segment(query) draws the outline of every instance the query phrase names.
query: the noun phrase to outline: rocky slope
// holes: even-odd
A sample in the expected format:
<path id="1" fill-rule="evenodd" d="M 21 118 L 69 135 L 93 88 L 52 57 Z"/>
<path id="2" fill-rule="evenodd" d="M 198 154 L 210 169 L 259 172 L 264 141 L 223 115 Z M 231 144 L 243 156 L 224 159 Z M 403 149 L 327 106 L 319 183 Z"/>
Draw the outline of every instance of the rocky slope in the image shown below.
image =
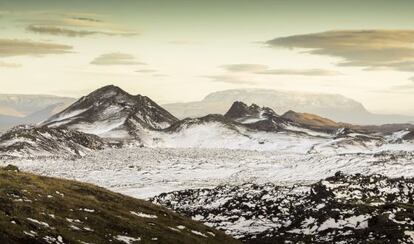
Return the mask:
<path id="1" fill-rule="evenodd" d="M 221 232 L 176 214 L 163 208 L 142 200 L 136 199 L 119 194 L 88 184 L 78 182 L 38 176 L 31 174 L 17 172 L 15 167 L 0 168 L 0 243 L 8 244 L 27 243 L 120 243 L 128 244 L 137 243 L 236 243 L 239 243 Z"/>
<path id="2" fill-rule="evenodd" d="M 175 117 L 147 97 L 139 95 L 134 96 L 129 94 L 118 87 L 114 86 L 105 86 L 80 99 L 63 111 L 46 120 L 42 125 L 53 128 L 68 128 L 106 138 L 124 139 L 131 138 L 139 139 L 142 132 L 146 130 L 156 130 L 166 128 L 178 120 Z"/>
<path id="3" fill-rule="evenodd" d="M 72 130 L 59 128 L 36 127 L 28 126 L 19 126 L 12 129 L 0 136 L 0 158 L 27 157 L 25 158 L 48 157 L 71 157 L 82 156 L 93 150 L 99 150 L 104 148 L 106 144 L 102 139 L 97 136 L 84 133 Z"/>
<path id="4" fill-rule="evenodd" d="M 317 115 L 308 113 L 298 113 L 294 111 L 290 110 L 289 111 L 283 114 L 282 116 L 283 118 L 291 120 L 295 122 L 317 128 L 339 128 L 344 127 L 344 124 L 341 124 L 329 119 L 321 117 Z"/>
<path id="5" fill-rule="evenodd" d="M 379 175 L 344 175 L 339 172 L 334 176 L 311 185 L 278 186 L 273 184 L 262 184 L 224 185 L 211 189 L 186 190 L 162 194 L 152 199 L 155 203 L 163 205 L 187 216 L 222 230 L 247 243 L 410 243 L 414 242 L 414 179 L 406 179 L 402 178 L 392 179 Z"/>

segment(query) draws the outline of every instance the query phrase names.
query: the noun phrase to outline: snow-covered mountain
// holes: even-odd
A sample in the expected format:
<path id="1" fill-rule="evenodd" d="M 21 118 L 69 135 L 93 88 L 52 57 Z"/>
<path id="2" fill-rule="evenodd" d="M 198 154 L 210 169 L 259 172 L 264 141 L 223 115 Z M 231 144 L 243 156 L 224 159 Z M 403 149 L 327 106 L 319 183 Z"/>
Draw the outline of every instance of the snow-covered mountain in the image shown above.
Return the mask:
<path id="1" fill-rule="evenodd" d="M 327 139 L 300 132 L 288 131 L 283 131 L 279 132 L 275 131 L 260 130 L 251 126 L 254 124 L 242 124 L 234 121 L 222 115 L 214 114 L 198 118 L 181 120 L 165 130 L 153 133 L 151 138 L 143 144 L 149 147 L 182 148 L 214 148 L 237 149 L 267 151 L 275 150 L 304 153 L 311 149 L 313 144 L 323 142 Z"/>
<path id="2" fill-rule="evenodd" d="M 80 99 L 66 109 L 43 122 L 41 126 L 46 126 L 52 128 L 68 128 L 86 133 L 97 135 L 104 138 L 126 139 L 131 138 L 139 139 L 142 131 L 147 130 L 157 130 L 167 128 L 178 120 L 167 111 L 145 96 L 138 95 L 132 96 L 118 87 L 110 85 L 101 88 Z"/>
<path id="3" fill-rule="evenodd" d="M 369 132 L 362 127 L 339 123 L 311 114 L 298 113 L 291 111 L 281 116 L 269 107 L 261 107 L 255 104 L 249 106 L 239 100 L 233 103 L 225 115 L 213 114 L 198 118 L 190 118 L 178 120 L 174 116 L 147 97 L 139 95 L 133 96 L 115 86 L 105 86 L 80 99 L 61 112 L 54 115 L 41 124 L 34 128 L 50 134 L 59 133 L 63 130 L 75 131 L 80 134 L 75 137 L 94 135 L 104 144 L 109 146 L 136 145 L 154 148 L 184 148 L 235 149 L 284 152 L 289 153 L 335 153 L 358 152 L 369 150 L 375 150 L 386 145 L 410 142 L 411 131 L 399 130 L 386 134 L 380 133 L 371 126 Z M 19 147 L 22 156 L 26 156 L 25 150 L 50 150 L 50 155 L 59 151 L 44 147 L 40 144 L 44 139 L 42 134 L 34 133 L 30 137 L 35 138 Z M 8 155 L 6 151 L 11 150 L 13 155 L 17 155 L 12 147 L 4 147 L 12 142 L 7 139 L 0 140 L 0 146 L 2 153 Z M 21 128 L 14 132 L 14 138 L 25 137 L 26 131 Z M 78 139 L 68 137 L 69 141 Z M 59 138 L 55 138 L 57 143 Z"/>
<path id="4" fill-rule="evenodd" d="M 12 129 L 0 136 L 0 157 L 6 158 L 21 157 L 31 158 L 42 157 L 64 157 L 83 156 L 93 150 L 99 150 L 105 148 L 105 142 L 97 136 L 92 135 L 72 130 L 59 128 L 36 127 L 30 126 L 19 126 Z"/>
<path id="5" fill-rule="evenodd" d="M 233 90 L 228 90 L 211 93 L 202 100 L 194 102 L 165 104 L 164 107 L 179 118 L 194 117 L 199 117 L 214 113 L 219 113 L 224 114 L 234 101 L 241 101 L 248 104 L 254 103 L 270 107 L 278 113 L 282 114 L 290 110 L 303 113 L 310 113 L 329 118 L 336 121 L 366 125 L 371 124 L 402 123 L 414 121 L 414 117 L 398 115 L 384 115 L 374 114 L 367 111 L 361 103 L 343 96 L 334 94 L 325 94 L 309 93 L 289 91 L 282 91 L 263 89 L 237 89 Z"/>

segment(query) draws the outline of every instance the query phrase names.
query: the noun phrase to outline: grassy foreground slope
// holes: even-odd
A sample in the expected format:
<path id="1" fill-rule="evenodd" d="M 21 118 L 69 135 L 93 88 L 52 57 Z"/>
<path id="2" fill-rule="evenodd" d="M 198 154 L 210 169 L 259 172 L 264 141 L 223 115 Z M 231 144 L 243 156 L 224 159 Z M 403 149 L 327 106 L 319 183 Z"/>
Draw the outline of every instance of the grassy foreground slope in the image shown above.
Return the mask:
<path id="1" fill-rule="evenodd" d="M 65 180 L 38 176 L 31 174 L 18 172 L 12 168 L 0 168 L 0 243 L 4 244 L 11 243 L 159 243 L 239 243 L 223 233 L 145 201 L 136 199 L 119 194 L 88 184 Z"/>

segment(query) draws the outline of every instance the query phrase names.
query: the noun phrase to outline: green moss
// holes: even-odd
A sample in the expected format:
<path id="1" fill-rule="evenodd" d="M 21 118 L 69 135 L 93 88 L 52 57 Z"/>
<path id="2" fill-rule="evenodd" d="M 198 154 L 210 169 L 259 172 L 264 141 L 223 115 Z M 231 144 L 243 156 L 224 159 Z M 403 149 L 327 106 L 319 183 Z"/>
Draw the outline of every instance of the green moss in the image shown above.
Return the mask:
<path id="1" fill-rule="evenodd" d="M 153 238 L 157 238 L 158 243 L 239 243 L 223 233 L 213 229 L 143 200 L 136 199 L 119 194 L 88 184 L 39 176 L 15 171 L 0 170 L 0 243 L 46 243 L 45 238 L 56 238 L 60 236 L 65 243 L 122 243 L 115 237 L 119 235 L 142 239 L 139 243 L 154 243 Z M 143 213 L 145 217 L 136 216 L 132 212 Z M 147 218 L 152 216 L 157 218 Z"/>

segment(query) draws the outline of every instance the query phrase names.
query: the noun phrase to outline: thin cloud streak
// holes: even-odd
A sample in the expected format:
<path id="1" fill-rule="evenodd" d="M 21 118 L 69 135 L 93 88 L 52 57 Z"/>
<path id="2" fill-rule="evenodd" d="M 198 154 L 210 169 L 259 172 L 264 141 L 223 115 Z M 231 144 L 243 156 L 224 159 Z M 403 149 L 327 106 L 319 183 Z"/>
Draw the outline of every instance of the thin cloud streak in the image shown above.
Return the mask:
<path id="1" fill-rule="evenodd" d="M 137 61 L 136 61 L 134 56 L 129 54 L 121 53 L 117 52 L 119 53 L 111 53 L 103 54 L 91 61 L 91 64 L 98 65 L 145 65 L 145 63 Z"/>
<path id="2" fill-rule="evenodd" d="M 342 73 L 336 71 L 321 69 L 302 69 L 304 70 L 298 69 L 299 70 L 293 69 L 268 69 L 270 70 L 258 71 L 260 72 L 255 72 L 255 74 L 276 75 L 293 75 L 314 76 L 331 76 L 342 75 Z"/>
<path id="3" fill-rule="evenodd" d="M 342 73 L 333 70 L 321 69 L 269 69 L 269 66 L 260 64 L 230 64 L 226 65 L 219 66 L 222 68 L 230 72 L 242 72 L 255 74 L 266 75 L 293 75 L 314 76 L 329 76 L 342 75 Z"/>
<path id="4" fill-rule="evenodd" d="M 74 37 L 82 37 L 94 35 L 116 36 L 125 36 L 125 37 L 138 35 L 138 33 L 130 32 L 109 32 L 101 31 L 79 30 L 75 30 L 64 28 L 53 26 L 41 26 L 31 25 L 26 28 L 27 31 L 32 32 L 38 34 L 46 34 L 59 36 Z"/>
<path id="5" fill-rule="evenodd" d="M 71 53 L 73 47 L 66 45 L 49 43 L 37 42 L 27 40 L 11 39 L 0 39 L 0 57 L 24 56 L 42 56 L 50 54 L 64 54 Z"/>

